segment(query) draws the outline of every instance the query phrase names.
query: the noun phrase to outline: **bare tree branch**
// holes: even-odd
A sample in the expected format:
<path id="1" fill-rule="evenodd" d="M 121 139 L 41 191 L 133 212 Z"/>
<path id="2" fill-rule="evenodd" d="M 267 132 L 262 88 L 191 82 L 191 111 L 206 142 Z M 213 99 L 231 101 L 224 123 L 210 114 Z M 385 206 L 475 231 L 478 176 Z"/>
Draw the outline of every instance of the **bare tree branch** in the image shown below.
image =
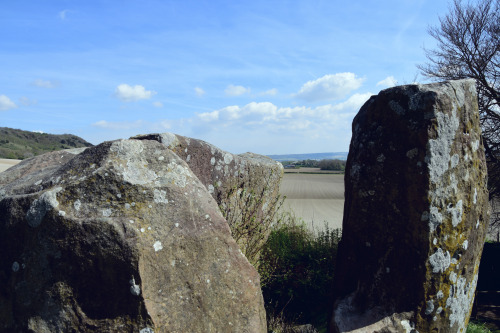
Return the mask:
<path id="1" fill-rule="evenodd" d="M 440 25 L 429 28 L 428 32 L 437 42 L 437 49 L 424 49 L 429 63 L 417 66 L 425 77 L 435 80 L 445 80 L 471 78 L 476 80 L 480 118 L 488 168 L 488 185 L 490 193 L 490 199 L 500 198 L 500 42 L 500 0 L 480 0 L 472 4 L 469 2 L 465 3 L 461 0 L 453 0 L 447 15 L 440 18 Z"/>

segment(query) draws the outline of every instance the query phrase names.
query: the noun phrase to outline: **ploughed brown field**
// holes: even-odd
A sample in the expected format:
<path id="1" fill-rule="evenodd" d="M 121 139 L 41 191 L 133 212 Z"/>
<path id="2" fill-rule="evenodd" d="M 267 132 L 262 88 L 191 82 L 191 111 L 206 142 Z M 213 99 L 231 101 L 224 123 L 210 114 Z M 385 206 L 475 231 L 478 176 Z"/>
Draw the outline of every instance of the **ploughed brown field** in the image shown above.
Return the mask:
<path id="1" fill-rule="evenodd" d="M 324 173 L 302 173 L 319 171 L 319 169 L 307 168 L 301 168 L 299 173 L 285 171 L 281 186 L 281 194 L 286 196 L 283 209 L 291 211 L 298 217 L 302 218 L 306 223 L 308 227 L 318 230 L 323 229 L 326 222 L 330 228 L 342 228 L 342 223 L 344 200 L 344 174 Z"/>

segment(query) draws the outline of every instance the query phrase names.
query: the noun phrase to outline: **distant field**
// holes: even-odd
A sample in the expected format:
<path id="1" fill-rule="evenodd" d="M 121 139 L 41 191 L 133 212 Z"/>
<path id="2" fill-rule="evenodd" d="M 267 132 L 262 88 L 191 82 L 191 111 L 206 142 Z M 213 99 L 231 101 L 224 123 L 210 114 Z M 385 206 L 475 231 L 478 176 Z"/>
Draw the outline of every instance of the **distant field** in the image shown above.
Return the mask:
<path id="1" fill-rule="evenodd" d="M 8 159 L 0 159 L 0 172 L 2 172 L 16 164 L 20 162 L 20 160 Z"/>
<path id="2" fill-rule="evenodd" d="M 312 173 L 331 174 L 339 174 L 342 172 L 340 171 L 326 170 L 322 170 L 319 168 L 309 168 L 301 167 L 303 168 L 291 169 L 284 169 L 284 173 Z"/>
<path id="3" fill-rule="evenodd" d="M 301 217 L 309 227 L 313 227 L 316 229 L 323 229 L 325 220 L 330 228 L 340 228 L 342 224 L 344 197 L 344 175 L 327 173 L 318 174 L 300 173 L 285 173 L 281 187 L 281 194 L 287 197 L 285 201 L 283 209 L 293 211 L 297 217 Z"/>

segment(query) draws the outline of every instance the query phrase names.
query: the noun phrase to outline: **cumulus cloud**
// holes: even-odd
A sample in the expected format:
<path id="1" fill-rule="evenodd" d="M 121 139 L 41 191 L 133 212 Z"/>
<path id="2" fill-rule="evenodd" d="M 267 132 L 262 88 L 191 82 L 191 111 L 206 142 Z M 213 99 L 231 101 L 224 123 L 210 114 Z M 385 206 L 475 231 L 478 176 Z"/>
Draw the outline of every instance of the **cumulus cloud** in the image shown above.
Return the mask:
<path id="1" fill-rule="evenodd" d="M 345 72 L 345 73 L 329 74 L 313 81 L 309 81 L 302 86 L 298 93 L 293 96 L 310 102 L 315 102 L 319 101 L 340 99 L 346 97 L 351 92 L 361 87 L 361 86 L 365 79 L 357 77 L 354 73 Z"/>
<path id="2" fill-rule="evenodd" d="M 0 95 L 0 111 L 6 111 L 12 109 L 17 108 L 17 106 L 14 102 L 10 100 L 10 98 L 4 95 Z"/>
<path id="3" fill-rule="evenodd" d="M 121 84 L 116 88 L 115 93 L 116 97 L 125 102 L 132 102 L 141 100 L 145 99 L 149 99 L 157 93 L 155 91 L 151 91 L 146 90 L 144 86 L 140 85 L 131 86 L 127 84 Z"/>
<path id="4" fill-rule="evenodd" d="M 225 90 L 226 95 L 231 96 L 239 96 L 250 92 L 250 88 L 248 88 L 241 86 L 229 85 Z"/>
<path id="5" fill-rule="evenodd" d="M 51 89 L 56 87 L 57 85 L 58 87 L 58 83 L 57 81 L 53 81 L 47 80 L 38 79 L 33 82 L 33 85 L 38 87 L 43 88 Z"/>
<path id="6" fill-rule="evenodd" d="M 345 101 L 337 104 L 330 104 L 319 106 L 313 108 L 304 106 L 290 107 L 279 107 L 269 102 L 253 102 L 243 106 L 228 106 L 218 110 L 197 114 L 198 120 L 207 125 L 213 124 L 215 129 L 217 126 L 226 127 L 239 126 L 243 127 L 260 126 L 267 126 L 274 129 L 293 130 L 301 130 L 330 125 L 339 119 L 347 116 L 352 117 L 367 100 L 373 94 L 367 93 L 365 94 L 355 94 Z"/>
<path id="7" fill-rule="evenodd" d="M 396 84 L 397 86 L 397 81 L 393 76 L 389 76 L 384 79 L 380 81 L 375 85 L 380 86 L 382 86 L 383 88 L 387 88 L 394 87 Z"/>
<path id="8" fill-rule="evenodd" d="M 199 87 L 195 87 L 194 89 L 195 93 L 198 97 L 201 97 L 206 93 L 203 89 Z"/>

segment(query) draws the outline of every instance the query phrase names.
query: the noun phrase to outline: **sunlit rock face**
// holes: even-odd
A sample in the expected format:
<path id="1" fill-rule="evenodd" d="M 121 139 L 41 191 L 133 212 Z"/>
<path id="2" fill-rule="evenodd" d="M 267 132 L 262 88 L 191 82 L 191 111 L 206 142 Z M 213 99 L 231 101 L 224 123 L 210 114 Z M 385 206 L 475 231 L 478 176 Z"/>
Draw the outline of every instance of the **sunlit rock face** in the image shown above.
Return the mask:
<path id="1" fill-rule="evenodd" d="M 335 301 L 330 328 L 330 332 L 465 332 L 472 306 L 477 279 L 478 268 L 488 222 L 487 170 L 481 136 L 475 83 L 471 79 L 424 85 L 407 85 L 384 90 L 366 102 L 353 121 L 353 133 L 345 176 L 346 193 L 343 224 L 343 233 L 335 275 Z"/>
<path id="2" fill-rule="evenodd" d="M 265 313 L 258 274 L 241 252 L 232 237 L 228 226 L 210 192 L 185 161 L 165 145 L 153 140 L 117 140 L 83 150 L 54 152 L 26 160 L 0 175 L 0 282 L 2 286 L 0 297 L 0 331 L 15 332 L 266 332 Z"/>
<path id="3" fill-rule="evenodd" d="M 250 232 L 240 232 L 244 228 L 241 223 L 250 212 L 261 223 L 267 216 L 271 221 L 273 215 L 276 211 L 276 206 L 279 202 L 281 181 L 283 174 L 283 168 L 282 164 L 265 156 L 251 153 L 237 154 L 232 154 L 204 141 L 170 133 L 157 133 L 155 134 L 139 135 L 132 138 L 139 140 L 155 140 L 166 146 L 187 163 L 190 169 L 206 187 L 221 209 L 228 222 L 238 244 L 251 263 L 256 264 L 260 254 L 260 250 L 271 232 L 271 228 L 252 228 L 260 236 L 256 237 Z M 254 195 L 256 200 L 247 201 L 249 195 Z"/>

